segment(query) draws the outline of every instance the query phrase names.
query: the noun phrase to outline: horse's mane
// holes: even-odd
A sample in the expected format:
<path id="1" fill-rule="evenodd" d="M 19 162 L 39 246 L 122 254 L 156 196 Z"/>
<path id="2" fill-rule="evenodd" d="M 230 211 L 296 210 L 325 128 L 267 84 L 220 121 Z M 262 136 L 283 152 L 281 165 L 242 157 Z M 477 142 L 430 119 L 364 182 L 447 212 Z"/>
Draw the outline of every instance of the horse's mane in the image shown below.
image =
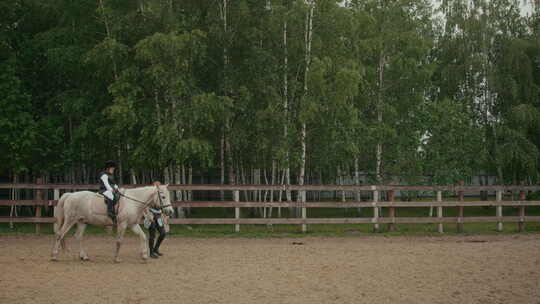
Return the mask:
<path id="1" fill-rule="evenodd" d="M 155 189 L 155 186 L 144 186 L 146 187 L 130 188 L 126 189 L 126 191 L 131 191 L 129 192 L 133 191 L 135 192 L 144 191 L 142 190 L 146 191 L 150 189 L 151 188 Z"/>

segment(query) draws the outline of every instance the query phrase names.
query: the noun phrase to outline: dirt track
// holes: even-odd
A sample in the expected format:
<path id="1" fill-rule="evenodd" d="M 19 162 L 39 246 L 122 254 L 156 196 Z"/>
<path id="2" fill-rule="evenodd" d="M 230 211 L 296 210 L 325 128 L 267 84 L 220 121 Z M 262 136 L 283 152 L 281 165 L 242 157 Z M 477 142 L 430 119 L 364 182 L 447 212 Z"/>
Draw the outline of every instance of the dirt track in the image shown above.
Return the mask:
<path id="1" fill-rule="evenodd" d="M 540 235 L 511 235 L 507 236 L 445 237 L 385 237 L 273 239 L 190 239 L 170 238 L 165 241 L 162 250 L 166 256 L 143 265 L 139 259 L 137 238 L 127 237 L 122 253 L 123 263 L 115 265 L 112 261 L 114 242 L 112 237 L 91 236 L 86 239 L 86 249 L 92 261 L 83 262 L 76 259 L 78 252 L 75 240 L 71 237 L 67 241 L 72 252 L 60 254 L 60 262 L 48 262 L 53 236 L 0 236 L 0 303 L 273 303 L 533 303 L 540 304 Z"/>

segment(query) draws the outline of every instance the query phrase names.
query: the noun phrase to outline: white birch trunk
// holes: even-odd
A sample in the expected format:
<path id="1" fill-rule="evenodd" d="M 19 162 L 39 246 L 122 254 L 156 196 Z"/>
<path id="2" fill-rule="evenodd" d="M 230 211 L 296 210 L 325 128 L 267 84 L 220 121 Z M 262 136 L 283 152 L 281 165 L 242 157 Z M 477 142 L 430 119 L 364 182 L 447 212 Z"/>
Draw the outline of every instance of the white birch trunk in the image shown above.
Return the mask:
<path id="1" fill-rule="evenodd" d="M 291 185 L 290 169 L 288 166 L 285 170 L 284 174 L 284 178 L 285 178 L 284 184 L 288 186 Z M 292 196 L 291 191 L 287 189 L 286 191 L 285 189 L 285 194 L 287 202 L 291 202 L 292 200 Z"/>
<path id="2" fill-rule="evenodd" d="M 118 168 L 118 172 L 117 174 L 118 178 L 118 182 L 121 186 L 123 183 L 123 164 L 121 156 L 121 150 L 119 146 L 117 149 Z M 83 168 L 83 177 L 85 176 L 84 171 L 84 165 Z M 84 181 L 83 182 L 84 184 Z"/>
<path id="3" fill-rule="evenodd" d="M 377 107 L 376 105 L 377 113 L 377 122 L 380 127 L 383 121 L 383 115 L 382 111 L 383 101 L 383 86 L 384 76 L 385 56 L 382 50 L 379 58 L 378 75 L 378 84 Z M 376 176 L 378 184 L 382 184 L 382 156 L 383 154 L 382 139 L 379 137 L 376 149 Z"/>
<path id="4" fill-rule="evenodd" d="M 13 188 L 12 188 L 10 192 L 11 192 L 11 199 L 14 200 L 18 200 L 20 196 L 19 193 L 19 189 Z M 10 217 L 16 217 L 18 216 L 17 207 L 18 206 L 12 205 L 10 209 Z M 14 173 L 13 176 L 13 183 L 16 184 L 19 182 L 19 178 L 17 174 Z M 13 222 L 10 222 L 10 229 L 14 230 L 14 226 Z"/>
<path id="5" fill-rule="evenodd" d="M 130 168 L 129 171 L 129 173 L 130 179 L 129 179 L 131 184 L 137 184 L 137 177 L 134 168 Z M 131 151 L 131 146 L 128 142 L 128 144 L 126 144 L 126 150 L 128 155 L 130 155 Z"/>
<path id="6" fill-rule="evenodd" d="M 310 67 L 311 59 L 311 50 L 313 27 L 313 23 L 314 1 L 309 1 L 309 10 L 306 15 L 306 19 L 305 42 L 305 59 L 304 82 L 304 89 L 303 96 L 304 102 L 308 97 L 308 79 Z M 303 186 L 304 184 L 305 173 L 306 165 L 306 145 L 307 129 L 307 125 L 305 121 L 303 121 L 301 127 L 300 139 L 301 147 L 301 160 L 298 181 L 298 185 Z M 299 191 L 298 202 L 305 202 L 305 191 Z"/>
<path id="7" fill-rule="evenodd" d="M 345 184 L 344 181 L 343 173 L 340 167 L 338 167 L 338 181 L 340 186 L 343 186 Z M 344 202 L 346 201 L 346 195 L 344 190 L 342 190 L 341 193 L 341 201 Z"/>
<path id="8" fill-rule="evenodd" d="M 239 168 L 240 172 L 240 183 L 243 185 L 247 184 L 246 183 L 246 177 L 245 170 L 243 166 L 242 166 Z M 244 199 L 245 201 L 249 201 L 249 194 L 247 190 L 245 190 L 243 191 L 244 195 Z"/>
<path id="9" fill-rule="evenodd" d="M 264 181 L 265 185 L 269 185 L 268 177 L 267 176 L 267 172 L 266 167 L 263 171 Z M 264 190 L 264 194 L 262 198 L 262 202 L 268 202 L 268 200 L 269 190 Z M 267 216 L 268 208 L 264 207 L 263 208 L 263 218 L 267 218 Z"/>
<path id="10" fill-rule="evenodd" d="M 170 174 L 170 166 L 168 166 L 163 169 L 163 179 L 164 177 L 163 183 L 166 184 L 170 184 L 170 179 L 171 181 Z"/>
<path id="11" fill-rule="evenodd" d="M 224 155 L 225 151 L 225 136 L 226 135 L 222 134 L 221 139 L 220 159 L 220 174 L 221 174 L 220 178 L 221 185 L 224 185 L 225 183 L 225 159 Z M 221 201 L 224 201 L 224 192 L 222 189 L 220 192 L 220 197 Z"/>
<path id="12" fill-rule="evenodd" d="M 130 169 L 131 184 L 137 184 L 137 178 L 135 172 L 133 168 Z"/>
<path id="13" fill-rule="evenodd" d="M 174 183 L 177 184 L 182 184 L 181 175 L 181 169 L 179 165 L 175 164 L 174 169 L 174 175 L 173 173 Z M 182 191 L 180 190 L 175 190 L 176 200 L 181 201 L 183 200 L 182 193 Z"/>
<path id="14" fill-rule="evenodd" d="M 188 170 L 189 174 L 188 179 L 188 184 L 191 185 L 192 185 L 193 181 L 193 169 L 191 165 L 189 165 L 189 169 Z M 189 190 L 187 196 L 189 201 L 192 201 L 193 199 L 193 191 Z"/>
<path id="15" fill-rule="evenodd" d="M 182 165 L 181 168 L 181 183 L 183 184 L 187 184 L 186 179 L 185 165 Z M 182 199 L 187 201 L 187 192 L 186 190 L 182 190 Z"/>
<path id="16" fill-rule="evenodd" d="M 259 169 L 253 169 L 253 183 L 256 185 L 260 185 L 261 183 L 261 173 L 260 175 L 261 170 Z M 254 193 L 254 201 L 259 202 L 261 201 L 261 191 L 259 190 L 255 190 Z M 258 208 L 259 212 L 259 214 L 264 214 L 264 208 Z"/>
<path id="17" fill-rule="evenodd" d="M 165 167 L 163 171 L 163 183 L 166 184 L 171 184 L 171 167 L 170 165 L 166 167 Z"/>
<path id="18" fill-rule="evenodd" d="M 276 166 L 277 168 L 276 160 L 273 160 L 272 163 L 271 182 L 272 185 L 276 185 Z M 272 202 L 274 202 L 274 191 L 272 190 L 270 190 L 270 197 L 269 201 Z M 271 206 L 268 211 L 268 217 L 272 218 L 272 213 L 273 209 Z M 271 226 L 270 224 L 269 226 Z"/>
<path id="19" fill-rule="evenodd" d="M 289 157 L 288 134 L 289 113 L 288 90 L 288 57 L 287 34 L 287 15 L 285 15 L 283 27 L 283 35 L 284 57 L 284 62 L 283 85 L 283 95 L 284 117 L 284 140 L 286 152 L 286 157 L 285 179 L 286 185 L 290 185 L 290 161 Z M 291 191 L 286 189 L 286 197 L 288 202 L 292 201 L 291 196 Z M 280 192 L 280 202 L 281 200 L 281 190 Z"/>
<path id="20" fill-rule="evenodd" d="M 356 186 L 359 186 L 360 184 L 359 162 L 359 161 L 358 157 L 356 158 L 355 159 L 355 171 L 354 182 Z M 355 200 L 356 202 L 360 202 L 361 200 L 361 193 L 360 191 L 356 191 L 355 194 Z M 358 206 L 357 211 L 358 215 L 361 215 L 362 211 L 362 208 Z"/>
<path id="21" fill-rule="evenodd" d="M 105 27 L 107 36 L 109 39 L 113 39 L 111 29 L 110 23 L 104 8 L 103 1 L 104 0 L 99 0 L 99 6 Z M 114 55 L 112 58 L 113 68 L 113 72 L 114 80 L 117 81 L 119 76 L 117 64 Z"/>
<path id="22" fill-rule="evenodd" d="M 228 171 L 229 184 L 234 185 L 235 183 L 235 178 L 233 158 L 231 145 L 230 138 L 231 134 L 231 130 L 230 121 L 226 118 L 225 125 L 225 131 L 224 140 L 226 159 L 227 163 Z M 224 37 L 227 37 L 228 29 L 228 0 L 222 0 L 220 7 L 220 16 L 222 21 L 223 29 L 223 33 Z M 229 66 L 228 45 L 228 41 L 225 41 L 223 47 L 223 57 L 225 76 L 224 83 L 225 81 L 225 93 L 230 95 L 230 89 L 228 86 L 228 72 Z"/>
<path id="23" fill-rule="evenodd" d="M 276 171 L 277 163 L 275 159 L 272 162 L 271 182 L 271 185 L 276 185 Z M 270 190 L 270 202 L 273 202 L 274 200 L 274 190 Z M 271 206 L 269 209 L 269 217 L 272 217 L 272 212 L 273 208 Z"/>

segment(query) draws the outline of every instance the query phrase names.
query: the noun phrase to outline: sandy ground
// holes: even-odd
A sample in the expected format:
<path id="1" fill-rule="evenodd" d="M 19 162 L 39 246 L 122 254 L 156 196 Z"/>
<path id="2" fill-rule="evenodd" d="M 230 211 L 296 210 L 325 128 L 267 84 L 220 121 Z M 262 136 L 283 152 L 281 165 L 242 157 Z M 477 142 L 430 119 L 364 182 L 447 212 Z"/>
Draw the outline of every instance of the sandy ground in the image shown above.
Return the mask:
<path id="1" fill-rule="evenodd" d="M 161 247 L 165 257 L 144 263 L 139 259 L 138 240 L 133 237 L 126 238 L 122 252 L 123 263 L 113 264 L 114 238 L 107 236 L 91 236 L 86 239 L 86 249 L 92 261 L 85 262 L 78 260 L 78 246 L 72 236 L 67 240 L 71 251 L 60 254 L 60 262 L 50 262 L 49 258 L 53 236 L 0 236 L 0 303 L 274 303 L 529 303 L 540 304 L 540 235 L 504 235 L 506 236 L 398 237 L 304 238 L 294 239 L 196 239 L 168 238 Z"/>

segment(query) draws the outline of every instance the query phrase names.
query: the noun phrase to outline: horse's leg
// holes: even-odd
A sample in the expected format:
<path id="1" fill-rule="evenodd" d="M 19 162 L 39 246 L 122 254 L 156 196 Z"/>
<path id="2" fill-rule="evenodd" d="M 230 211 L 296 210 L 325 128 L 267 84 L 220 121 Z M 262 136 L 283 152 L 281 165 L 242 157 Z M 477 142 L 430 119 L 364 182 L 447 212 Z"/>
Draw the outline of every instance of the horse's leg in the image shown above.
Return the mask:
<path id="1" fill-rule="evenodd" d="M 57 259 L 59 247 L 65 236 L 76 222 L 68 218 L 69 219 L 66 219 L 62 227 L 59 232 L 56 236 L 55 244 L 54 247 L 51 260 L 56 261 L 57 261 Z"/>
<path id="2" fill-rule="evenodd" d="M 139 236 L 141 252 L 142 259 L 146 261 L 148 257 L 148 252 L 147 239 L 145 234 L 139 224 L 134 224 L 136 225 L 131 226 L 131 230 L 136 234 Z"/>
<path id="3" fill-rule="evenodd" d="M 127 227 L 127 220 L 126 222 L 120 223 L 118 224 L 117 229 L 116 251 L 115 258 L 115 262 L 119 263 L 121 260 L 119 257 L 119 253 L 122 241 L 123 241 L 124 234 Z"/>
<path id="4" fill-rule="evenodd" d="M 68 251 L 69 253 L 69 248 L 67 246 L 65 239 L 62 239 L 60 243 L 61 243 L 61 247 L 62 249 Z"/>
<path id="5" fill-rule="evenodd" d="M 77 225 L 77 230 L 75 236 L 77 240 L 79 243 L 80 252 L 79 255 L 80 259 L 85 261 L 89 260 L 89 259 L 83 247 L 83 235 L 86 228 L 87 224 L 86 224 L 82 222 L 78 222 Z"/>

